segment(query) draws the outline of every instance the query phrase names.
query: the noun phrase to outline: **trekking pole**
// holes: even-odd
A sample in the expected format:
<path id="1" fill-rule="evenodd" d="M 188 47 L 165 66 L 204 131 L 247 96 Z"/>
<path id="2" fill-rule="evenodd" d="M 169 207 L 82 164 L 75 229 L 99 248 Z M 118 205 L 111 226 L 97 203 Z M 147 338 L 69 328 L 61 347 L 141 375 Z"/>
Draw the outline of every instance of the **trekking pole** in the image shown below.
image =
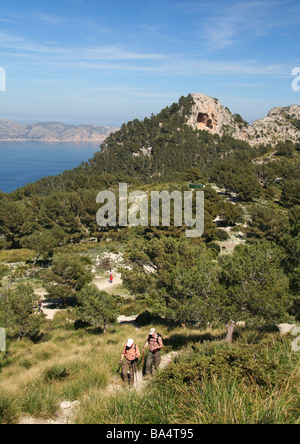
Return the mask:
<path id="1" fill-rule="evenodd" d="M 117 373 L 120 374 L 121 366 L 122 368 L 122 364 L 120 361 L 117 371 Z"/>
<path id="2" fill-rule="evenodd" d="M 2 357 L 0 359 L 0 364 L 3 362 L 6 356 L 6 352 L 4 352 Z"/>
<path id="3" fill-rule="evenodd" d="M 155 357 L 155 366 L 156 372 L 158 372 L 159 364 L 157 354 L 158 350 L 156 350 L 154 351 Z"/>
<path id="4" fill-rule="evenodd" d="M 135 374 L 136 384 L 138 385 L 137 369 L 137 364 L 136 362 L 134 366 Z"/>
<path id="5" fill-rule="evenodd" d="M 130 365 L 129 370 L 129 374 L 130 378 L 128 382 L 130 387 L 130 385 L 131 383 L 133 388 L 134 383 L 134 368 L 135 364 L 133 361 Z"/>
<path id="6" fill-rule="evenodd" d="M 137 366 L 139 369 L 142 363 L 142 367 L 144 364 L 144 353 L 143 351 L 142 359 L 139 360 L 138 358 L 137 362 Z"/>
<path id="7" fill-rule="evenodd" d="M 135 380 L 135 371 L 136 363 L 135 361 L 132 365 L 132 387 L 134 386 Z"/>
<path id="8" fill-rule="evenodd" d="M 142 375 L 144 371 L 145 354 L 145 350 L 143 350 L 142 361 L 141 360 L 142 366 Z"/>

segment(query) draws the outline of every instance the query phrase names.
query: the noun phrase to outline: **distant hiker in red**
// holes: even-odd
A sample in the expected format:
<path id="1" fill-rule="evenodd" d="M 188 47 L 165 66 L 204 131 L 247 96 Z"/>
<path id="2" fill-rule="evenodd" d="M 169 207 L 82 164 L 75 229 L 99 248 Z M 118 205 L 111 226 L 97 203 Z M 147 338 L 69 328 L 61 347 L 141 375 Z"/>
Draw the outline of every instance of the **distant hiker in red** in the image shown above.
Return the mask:
<path id="1" fill-rule="evenodd" d="M 111 272 L 109 278 L 109 283 L 113 284 L 111 283 L 113 283 L 113 275 Z"/>
<path id="2" fill-rule="evenodd" d="M 40 299 L 38 302 L 38 308 L 40 312 L 42 309 L 42 302 Z"/>

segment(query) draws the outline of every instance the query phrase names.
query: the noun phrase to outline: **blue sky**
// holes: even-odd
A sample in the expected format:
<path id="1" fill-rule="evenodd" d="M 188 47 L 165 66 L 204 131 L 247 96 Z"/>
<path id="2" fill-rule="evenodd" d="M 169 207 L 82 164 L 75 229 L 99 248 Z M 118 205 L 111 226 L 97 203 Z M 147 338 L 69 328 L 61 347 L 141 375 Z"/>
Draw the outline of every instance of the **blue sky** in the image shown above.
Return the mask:
<path id="1" fill-rule="evenodd" d="M 178 100 L 180 96 L 195 92 L 201 92 L 220 99 L 223 104 L 249 121 L 264 117 L 271 107 L 299 104 L 300 93 L 292 90 L 292 68 L 300 66 L 300 4 L 299 0 L 200 1 L 152 0 L 145 1 L 53 0 L 49 2 L 30 0 L 12 0 L 1 4 L 0 21 L 0 66 L 6 70 L 7 90 L 0 93 L 0 119 L 7 118 L 23 122 L 55 120 L 73 124 L 90 123 L 117 126 L 135 118 L 143 118 Z"/>

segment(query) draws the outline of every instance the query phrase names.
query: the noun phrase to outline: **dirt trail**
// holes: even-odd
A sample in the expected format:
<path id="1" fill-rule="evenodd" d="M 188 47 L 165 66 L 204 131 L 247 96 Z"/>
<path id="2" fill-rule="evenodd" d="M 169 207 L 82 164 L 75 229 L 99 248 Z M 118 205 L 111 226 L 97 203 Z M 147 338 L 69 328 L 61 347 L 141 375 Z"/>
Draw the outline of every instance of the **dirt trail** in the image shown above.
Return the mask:
<path id="1" fill-rule="evenodd" d="M 52 304 L 51 303 L 47 304 L 44 303 L 42 308 L 43 312 L 46 316 L 46 319 L 53 321 L 55 314 L 61 311 L 63 310 L 61 309 L 56 309 L 50 308 L 48 307 Z"/>
<path id="2" fill-rule="evenodd" d="M 31 417 L 25 417 L 20 420 L 18 424 L 43 424 L 52 425 L 74 424 L 74 418 L 76 414 L 76 410 L 80 405 L 79 401 L 71 402 L 64 401 L 60 406 L 60 408 L 56 414 L 52 419 L 44 420 Z M 114 273 L 113 283 L 109 283 L 109 280 L 105 278 L 94 278 L 93 283 L 99 290 L 107 291 L 118 286 L 122 285 L 121 273 Z M 133 388 L 138 392 L 142 391 L 148 383 L 149 379 L 144 377 L 141 370 L 139 370 L 136 375 L 136 376 Z M 50 308 L 54 301 L 48 301 L 43 303 L 43 311 L 46 315 L 47 319 L 52 320 L 57 312 L 61 311 L 61 309 Z M 179 354 L 179 352 L 173 352 L 161 357 L 160 371 L 172 363 L 175 356 Z M 106 390 L 106 396 L 117 392 L 124 389 L 124 384 L 120 384 L 120 380 L 108 386 Z M 132 317 L 121 316 L 117 319 L 119 323 L 128 322 L 134 323 L 136 317 L 132 316 Z M 47 293 L 44 289 L 38 289 L 34 292 L 41 297 L 41 300 L 46 301 Z"/>
<path id="3" fill-rule="evenodd" d="M 22 417 L 18 423 L 20 425 L 31 425 L 35 424 L 40 425 L 64 425 L 75 424 L 75 419 L 77 410 L 80 406 L 80 402 L 77 401 L 73 402 L 64 401 L 60 405 L 59 409 L 53 418 L 44 420 L 31 417 Z M 143 378 L 142 371 L 138 371 L 136 377 L 133 388 L 138 392 L 142 391 L 148 383 L 149 379 Z M 179 354 L 179 352 L 172 352 L 162 357 L 160 366 L 160 370 L 165 368 L 172 363 L 175 356 Z M 124 389 L 124 385 L 117 382 L 107 387 L 106 392 L 106 396 L 117 393 L 119 391 Z"/>
<path id="4" fill-rule="evenodd" d="M 149 381 L 149 379 L 144 377 L 142 371 L 143 370 L 138 370 L 135 376 L 133 387 L 137 392 L 141 392 L 145 387 Z M 159 369 L 162 370 L 169 366 L 172 362 L 175 356 L 177 356 L 180 352 L 175 351 L 177 352 L 172 352 L 166 355 L 161 357 L 161 363 Z M 126 385 L 118 383 L 113 383 L 115 384 L 110 384 L 107 388 L 106 393 L 109 394 L 116 393 L 121 390 L 123 390 Z"/>
<path id="5" fill-rule="evenodd" d="M 46 319 L 53 321 L 55 314 L 63 310 L 59 308 L 53 308 L 56 301 L 47 300 L 48 293 L 44 289 L 40 288 L 35 290 L 35 294 L 39 296 L 43 303 L 42 311 L 46 315 Z M 114 288 L 122 285 L 121 273 L 114 273 L 113 283 L 109 283 L 109 278 L 96 278 L 91 282 L 101 291 L 105 291 L 109 292 L 110 290 Z"/>
<path id="6" fill-rule="evenodd" d="M 121 278 L 121 274 L 117 273 L 114 273 L 113 276 L 113 283 L 110 283 L 108 278 L 93 278 L 95 279 L 91 282 L 98 287 L 97 288 L 101 291 L 107 291 L 118 286 L 121 286 L 123 282 Z"/>
<path id="7" fill-rule="evenodd" d="M 134 383 L 134 388 L 139 392 L 144 389 L 145 385 L 147 384 L 148 380 L 143 376 L 142 371 L 138 371 L 136 377 L 136 379 Z M 172 362 L 175 356 L 176 356 L 180 353 L 178 352 L 172 352 L 164 356 L 162 356 L 161 361 L 159 368 L 161 370 L 162 370 L 169 366 Z"/>
<path id="8" fill-rule="evenodd" d="M 50 301 L 46 299 L 48 295 L 47 291 L 41 288 L 35 290 L 35 294 L 39 296 L 42 302 L 42 310 L 45 315 L 47 320 L 53 320 L 56 313 L 60 311 L 62 310 L 58 308 L 51 308 L 55 305 L 55 301 Z"/>

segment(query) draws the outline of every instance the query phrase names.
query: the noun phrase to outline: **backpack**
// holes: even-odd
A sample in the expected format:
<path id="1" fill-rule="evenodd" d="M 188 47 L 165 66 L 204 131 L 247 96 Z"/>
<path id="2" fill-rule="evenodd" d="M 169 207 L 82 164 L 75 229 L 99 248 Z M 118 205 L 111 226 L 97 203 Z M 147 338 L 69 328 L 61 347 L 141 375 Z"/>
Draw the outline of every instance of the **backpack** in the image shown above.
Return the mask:
<path id="1" fill-rule="evenodd" d="M 163 341 L 162 335 L 160 333 L 156 332 L 157 334 L 157 336 L 156 341 L 158 345 L 159 343 L 159 339 L 160 337 Z M 149 335 L 148 339 L 148 343 L 150 339 L 153 338 L 153 337 Z"/>
<path id="2" fill-rule="evenodd" d="M 135 344 L 134 343 L 134 348 L 136 354 L 137 349 L 137 345 Z M 127 347 L 127 343 L 125 347 L 126 350 L 130 350 L 131 348 L 132 347 Z"/>

